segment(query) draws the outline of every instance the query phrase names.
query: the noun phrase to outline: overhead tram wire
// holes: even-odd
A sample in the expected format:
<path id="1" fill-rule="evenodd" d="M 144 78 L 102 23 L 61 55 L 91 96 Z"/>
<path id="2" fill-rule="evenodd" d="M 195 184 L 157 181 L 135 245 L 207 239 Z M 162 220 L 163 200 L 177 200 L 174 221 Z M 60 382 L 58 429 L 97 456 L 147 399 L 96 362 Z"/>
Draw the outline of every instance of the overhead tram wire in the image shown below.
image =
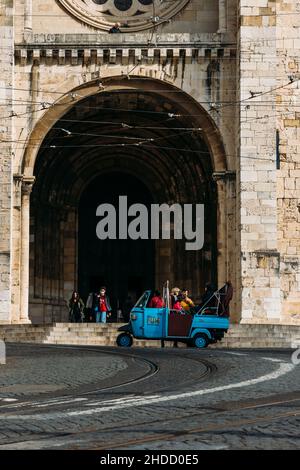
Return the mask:
<path id="1" fill-rule="evenodd" d="M 148 142 L 155 142 L 159 140 L 168 139 L 189 133 L 193 133 L 197 131 L 201 131 L 203 129 L 197 128 L 188 130 L 174 134 L 158 137 L 148 138 L 136 136 L 137 137 L 131 136 L 123 136 L 113 135 L 99 134 L 83 133 L 71 131 L 67 130 L 63 128 L 53 128 L 50 130 L 59 130 L 63 131 L 67 134 L 63 136 L 53 136 L 52 139 L 62 139 L 66 140 L 73 136 L 98 137 L 118 139 L 123 139 L 143 141 L 139 143 Z M 24 143 L 28 142 L 28 139 L 8 140 L 3 140 L 2 141 L 0 137 L 0 142 L 13 143 L 20 143 L 20 142 Z M 29 139 L 35 141 L 42 141 L 46 138 L 37 138 L 35 139 Z M 168 130 L 176 130 L 176 128 L 171 128 Z M 160 130 L 164 130 L 163 128 L 159 128 Z"/>
<path id="2" fill-rule="evenodd" d="M 60 95 L 60 98 L 74 94 L 74 97 L 87 98 L 95 95 L 80 95 L 80 91 L 84 88 L 85 83 L 81 83 L 81 88 L 73 91 L 60 92 L 48 89 L 37 89 L 14 87 L 4 87 L 0 86 L 0 90 L 13 91 L 23 91 L 33 93 L 42 93 Z M 171 90 L 152 88 L 154 89 L 141 90 L 137 88 L 135 89 L 130 89 L 125 91 L 129 92 L 144 93 L 149 94 L 153 92 L 156 93 L 180 93 L 185 94 L 186 92 L 181 89 L 177 89 Z M 265 92 L 257 93 L 256 97 L 257 97 L 263 94 L 266 94 L 289 85 L 299 82 L 300 78 L 300 74 L 296 74 L 294 77 L 292 73 L 286 74 L 288 78 L 290 75 L 293 79 L 287 83 L 271 89 Z M 140 80 L 144 80 L 148 81 L 150 77 L 139 77 L 135 76 L 131 78 L 135 81 Z M 102 82 L 102 79 L 105 83 L 106 77 L 92 79 L 91 82 Z M 127 78 L 126 74 L 123 75 L 116 78 L 122 81 L 122 78 Z M 105 93 L 105 84 L 104 89 L 99 90 L 99 93 Z M 233 88 L 235 89 L 230 89 L 230 91 L 239 91 L 239 88 Z M 236 75 L 232 75 L 233 78 L 236 78 Z M 236 102 L 240 102 L 244 100 L 240 100 Z M 208 103 L 206 102 L 200 102 L 198 103 Z M 266 78 L 270 78 L 268 75 Z M 95 83 L 95 88 L 97 86 Z"/>
<path id="3" fill-rule="evenodd" d="M 229 103 L 223 103 L 214 109 L 214 111 L 218 111 L 230 105 L 234 105 L 241 104 L 245 102 L 249 103 L 249 101 L 259 97 L 278 90 L 290 85 L 294 83 L 298 83 L 300 79 L 299 78 L 293 79 L 290 78 L 289 82 L 283 85 L 276 87 L 264 92 L 260 92 L 252 93 L 250 97 L 237 101 Z M 36 112 L 42 111 L 49 108 L 54 106 L 61 105 L 65 106 L 71 103 L 55 103 L 49 104 L 48 108 L 45 106 L 45 102 L 41 102 L 43 106 L 42 105 L 42 109 L 36 109 L 28 111 L 24 113 L 17 114 L 12 111 L 10 115 L 2 118 L 5 119 L 9 119 L 13 117 L 19 117 Z M 130 110 L 126 109 L 123 111 L 127 112 L 130 111 L 135 113 L 140 112 L 151 114 L 164 114 L 170 117 L 179 117 L 188 116 L 192 117 L 193 115 L 189 114 L 185 115 L 176 115 L 172 113 L 168 112 L 156 112 L 145 110 Z M 72 92 L 67 92 L 63 93 L 59 92 L 55 92 L 60 94 L 62 96 L 60 97 L 72 95 Z M 0 87 L 3 89 L 7 89 L 11 90 L 11 87 Z M 251 105 L 255 104 L 256 106 L 257 102 L 252 100 Z M 213 103 L 206 102 L 205 105 L 210 105 Z M 79 95 L 79 97 L 88 98 L 84 96 Z M 110 108 L 103 108 L 104 110 L 108 110 Z M 80 122 L 80 119 L 75 121 Z M 81 105 L 78 102 L 77 105 Z M 89 121 L 83 121 L 87 123 Z M 120 108 L 117 110 L 120 111 Z M 275 105 L 278 103 L 274 103 Z M 203 114 L 199 114 L 200 116 Z M 180 92 L 182 91 L 178 90 Z M 248 92 L 251 93 L 251 91 Z"/>
<path id="4" fill-rule="evenodd" d="M 167 121 L 180 117 L 188 117 L 201 116 L 204 114 L 176 114 L 168 112 L 154 112 L 147 110 L 132 110 L 124 109 L 125 112 L 132 111 L 130 112 L 136 113 L 141 112 L 151 114 L 161 114 L 166 115 Z M 11 113 L 9 116 L 4 116 L 3 119 L 9 119 L 13 117 L 20 117 L 37 112 L 43 111 L 57 105 L 54 103 L 47 108 L 44 106 L 40 109 L 31 110 L 18 114 L 13 111 Z M 276 103 L 271 103 L 267 102 L 271 106 L 275 108 L 286 106 L 295 108 L 299 108 L 299 104 L 293 104 L 282 102 L 280 104 Z M 118 125 L 138 127 L 138 126 L 129 125 L 124 123 L 117 123 L 114 121 L 93 121 L 93 123 L 101 124 L 105 124 Z M 62 117 L 60 119 L 65 121 L 78 122 L 87 122 L 89 121 L 76 119 L 71 120 L 67 120 Z M 284 110 L 279 110 L 276 112 L 283 114 L 291 113 L 294 111 Z M 261 119 L 271 117 L 269 114 L 264 116 L 260 116 L 252 119 Z M 210 110 L 218 112 L 220 108 L 220 106 Z M 251 106 L 256 105 L 261 103 L 252 102 Z M 120 111 L 120 107 L 119 109 L 110 108 L 114 110 Z M 108 108 L 98 108 L 102 110 L 106 110 Z M 240 102 L 234 102 L 234 104 L 238 104 Z M 244 112 L 248 112 L 245 109 Z M 55 122 L 58 119 L 54 119 Z M 14 127 L 20 127 L 19 125 Z M 230 107 L 228 106 L 222 106 L 225 107 Z M 221 116 L 225 117 L 224 115 Z"/>
<path id="5" fill-rule="evenodd" d="M 173 113 L 169 111 L 155 111 L 144 109 L 143 110 L 137 109 L 118 108 L 98 106 L 93 106 L 80 102 L 74 103 L 75 101 L 61 103 L 57 102 L 50 103 L 43 101 L 32 102 L 29 100 L 13 102 L 15 101 L 9 98 L 7 103 L 0 103 L 0 106 L 7 106 L 11 105 L 16 106 L 24 106 L 28 105 L 37 106 L 42 106 L 42 109 L 49 109 L 55 106 L 65 106 L 73 103 L 73 107 L 86 109 L 107 111 L 126 112 L 130 112 L 154 114 L 158 114 L 173 115 L 174 117 L 187 116 L 201 116 L 203 113 L 192 114 L 194 113 L 181 114 Z M 214 101 L 207 102 L 197 101 L 198 104 L 210 106 L 212 104 L 222 106 L 242 104 L 242 102 L 253 98 L 250 97 L 242 100 Z M 300 103 L 291 103 L 290 101 L 295 99 L 295 95 L 286 95 L 287 101 L 282 101 L 276 104 L 278 107 L 283 106 L 299 107 Z M 254 101 L 251 105 L 261 106 L 274 105 L 273 101 L 267 100 L 263 101 Z M 300 92 L 296 97 L 300 99 Z"/>
<path id="6" fill-rule="evenodd" d="M 135 129 L 141 128 L 141 126 L 129 125 L 125 123 L 121 123 L 113 121 L 90 121 L 74 119 L 73 120 L 69 119 L 64 119 L 63 117 L 59 119 L 60 121 L 78 123 L 84 123 L 103 124 L 116 126 L 137 128 Z M 258 120 L 278 117 L 285 118 L 285 115 L 293 114 L 293 111 L 285 110 L 287 111 L 277 110 L 277 115 L 271 114 L 273 115 L 266 114 L 263 116 L 250 117 L 240 122 L 243 123 L 252 122 Z M 179 129 L 180 130 L 197 130 L 197 128 L 178 128 L 174 127 L 172 128 L 164 126 L 165 127 L 156 127 L 156 129 L 165 130 Z M 19 117 L 23 116 L 27 114 L 30 114 L 34 111 L 29 111 L 18 115 L 10 116 L 2 119 L 6 119 L 14 117 Z M 24 124 L 19 126 L 15 124 L 14 127 L 17 128 L 24 128 Z M 190 115 L 180 115 L 180 117 L 187 117 Z M 226 118 L 226 117 L 223 113 L 221 118 Z M 170 121 L 173 117 L 166 120 L 165 122 Z M 148 126 L 147 129 L 153 129 L 153 127 Z M 49 119 L 53 121 L 57 121 L 57 119 Z M 232 117 L 231 114 L 226 116 L 228 117 Z M 300 106 L 296 105 L 294 106 L 297 108 Z M 45 110 L 43 109 L 37 110 L 39 111 Z M 247 110 L 243 111 L 247 113 Z"/>
<path id="7" fill-rule="evenodd" d="M 45 100 L 32 101 L 29 99 L 22 99 L 16 98 L 10 97 L 12 98 L 2 98 L 2 100 L 6 100 L 8 103 L 0 103 L 0 105 L 4 106 L 14 102 L 15 107 L 19 103 L 24 105 L 28 104 L 35 105 L 41 105 L 50 106 L 57 105 L 63 106 L 69 103 L 63 103 L 55 102 L 51 103 Z M 69 104 L 74 103 L 74 107 L 87 107 L 90 109 L 101 109 L 114 110 L 118 111 L 123 109 L 121 108 L 116 108 L 99 106 L 95 106 L 89 105 L 82 103 L 82 101 L 101 95 L 101 92 L 93 95 L 84 96 L 76 94 L 76 96 L 83 99 L 76 103 L 73 98 Z M 256 96 L 251 96 L 242 100 L 219 100 L 213 101 L 217 104 L 239 104 L 246 100 L 254 98 L 264 94 L 266 92 L 257 92 Z M 149 94 L 153 92 L 148 93 L 147 90 L 132 89 L 127 93 L 145 94 Z M 295 95 L 286 95 L 283 97 L 288 100 L 276 104 L 289 104 L 289 100 L 294 99 Z M 168 113 L 167 111 L 159 112 L 161 111 L 141 110 L 139 111 L 144 112 L 148 112 L 154 114 Z M 282 88 L 293 83 L 297 83 L 300 79 L 300 77 L 293 81 L 286 84 L 278 87 L 277 89 Z M 256 102 L 256 104 L 268 104 L 271 102 L 269 100 L 261 101 Z M 198 104 L 210 104 L 210 102 L 206 101 L 197 101 Z M 177 90 L 173 92 L 185 94 L 186 92 L 182 90 Z M 233 89 L 226 89 L 229 91 L 236 92 L 241 90 Z M 157 92 L 164 92 L 164 90 L 157 90 Z M 300 88 L 299 93 L 296 97 L 300 97 Z M 44 91 L 44 93 L 52 93 L 48 91 Z M 72 93 L 66 93 L 67 96 Z M 132 110 L 124 109 L 126 111 L 130 111 Z M 276 91 L 275 87 L 272 91 Z M 111 93 L 108 90 L 106 93 Z M 103 90 L 102 93 L 105 93 Z"/>
<path id="8" fill-rule="evenodd" d="M 51 149 L 74 148 L 101 148 L 101 147 L 105 148 L 109 148 L 122 147 L 120 148 L 128 147 L 132 148 L 136 147 L 143 148 L 159 150 L 159 149 L 164 150 L 172 150 L 180 152 L 193 153 L 211 155 L 211 152 L 207 151 L 189 149 L 183 148 L 185 149 L 174 147 L 157 146 L 130 144 L 122 144 L 97 144 L 65 146 L 50 145 L 46 146 L 38 146 L 38 144 L 29 144 L 26 146 L 33 147 L 39 147 L 39 149 Z M 275 158 L 263 158 L 251 156 L 241 156 L 241 158 L 246 159 L 268 162 L 275 162 Z M 234 158 L 238 157 L 235 155 L 227 154 L 227 157 Z M 23 147 L 15 148 L 15 150 L 24 150 L 24 145 Z M 11 148 L 11 146 L 7 146 L 4 148 Z"/>

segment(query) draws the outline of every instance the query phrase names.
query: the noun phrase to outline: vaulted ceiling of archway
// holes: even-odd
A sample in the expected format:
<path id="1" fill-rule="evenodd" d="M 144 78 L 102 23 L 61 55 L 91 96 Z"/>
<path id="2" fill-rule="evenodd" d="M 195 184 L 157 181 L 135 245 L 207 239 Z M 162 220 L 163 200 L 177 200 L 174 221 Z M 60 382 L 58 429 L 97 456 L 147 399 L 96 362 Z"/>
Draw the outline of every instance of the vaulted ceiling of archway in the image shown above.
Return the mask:
<path id="1" fill-rule="evenodd" d="M 101 173 L 106 174 L 115 171 L 124 171 L 139 177 L 148 187 L 153 194 L 154 199 L 160 202 L 201 202 L 210 197 L 213 190 L 211 179 L 212 167 L 210 154 L 200 131 L 191 129 L 199 128 L 197 117 L 184 114 L 180 105 L 180 93 L 175 97 L 170 92 L 170 100 L 150 92 L 134 92 L 130 90 L 116 91 L 110 92 L 102 92 L 79 102 L 61 119 L 55 123 L 42 144 L 35 166 L 36 183 L 34 188 L 33 197 L 38 201 L 60 206 L 65 205 L 77 206 L 82 192 L 93 179 Z"/>

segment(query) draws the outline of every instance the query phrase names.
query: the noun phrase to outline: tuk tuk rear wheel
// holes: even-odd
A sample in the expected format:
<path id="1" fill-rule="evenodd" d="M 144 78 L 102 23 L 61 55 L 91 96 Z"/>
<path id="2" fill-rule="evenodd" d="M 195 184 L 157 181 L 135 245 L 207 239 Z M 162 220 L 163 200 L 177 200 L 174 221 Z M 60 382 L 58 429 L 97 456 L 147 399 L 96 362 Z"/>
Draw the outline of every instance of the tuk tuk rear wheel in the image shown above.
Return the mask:
<path id="1" fill-rule="evenodd" d="M 199 348 L 205 348 L 208 346 L 209 342 L 209 340 L 206 334 L 202 333 L 197 333 L 193 339 L 193 343 L 194 347 Z"/>
<path id="2" fill-rule="evenodd" d="M 116 340 L 118 346 L 121 347 L 131 347 L 133 343 L 133 341 L 132 336 L 127 333 L 123 333 L 119 334 Z"/>

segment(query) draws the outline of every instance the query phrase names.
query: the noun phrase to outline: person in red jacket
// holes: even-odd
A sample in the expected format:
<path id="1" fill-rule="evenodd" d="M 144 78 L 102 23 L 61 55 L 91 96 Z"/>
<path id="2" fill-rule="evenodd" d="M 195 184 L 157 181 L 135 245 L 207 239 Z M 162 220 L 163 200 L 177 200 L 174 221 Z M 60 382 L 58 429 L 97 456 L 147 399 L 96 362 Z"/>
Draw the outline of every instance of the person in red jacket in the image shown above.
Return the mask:
<path id="1" fill-rule="evenodd" d="M 96 305 L 95 309 L 96 317 L 96 323 L 106 323 L 107 317 L 108 316 L 110 316 L 111 310 L 111 308 L 108 296 L 106 294 L 106 287 L 101 287 L 100 290 L 99 294 L 96 294 Z"/>
<path id="2" fill-rule="evenodd" d="M 155 290 L 152 298 L 149 303 L 148 308 L 163 308 L 164 306 L 164 302 L 161 296 L 161 293 L 157 290 Z"/>

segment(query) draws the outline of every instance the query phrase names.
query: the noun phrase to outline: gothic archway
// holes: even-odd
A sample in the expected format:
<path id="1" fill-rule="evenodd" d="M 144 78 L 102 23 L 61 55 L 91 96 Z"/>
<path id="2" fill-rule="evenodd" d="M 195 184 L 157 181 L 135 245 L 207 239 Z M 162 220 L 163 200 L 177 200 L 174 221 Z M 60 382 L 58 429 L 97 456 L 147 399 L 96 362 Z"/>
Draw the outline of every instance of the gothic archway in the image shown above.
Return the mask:
<path id="1" fill-rule="evenodd" d="M 153 200 L 162 203 L 205 203 L 205 241 L 203 249 L 198 252 L 186 252 L 181 240 L 160 240 L 155 243 L 154 286 L 159 286 L 166 279 L 191 289 L 194 295 L 198 295 L 207 280 L 218 281 L 218 268 L 226 263 L 224 241 L 218 246 L 222 208 L 218 207 L 218 189 L 213 174 L 227 170 L 224 151 L 218 132 L 207 114 L 194 100 L 170 86 L 154 80 L 125 80 L 120 78 L 111 82 L 101 93 L 86 92 L 86 97 L 73 104 L 62 104 L 68 111 L 54 118 L 52 109 L 44 119 L 43 126 L 49 125 L 48 131 L 37 154 L 29 147 L 24 162 L 24 173 L 34 174 L 36 180 L 31 198 L 30 295 L 30 315 L 33 322 L 61 320 L 66 318 L 66 300 L 73 289 L 78 287 L 78 219 L 80 199 L 93 180 L 117 172 L 137 180 L 147 188 Z M 36 136 L 37 128 L 32 137 Z"/>

